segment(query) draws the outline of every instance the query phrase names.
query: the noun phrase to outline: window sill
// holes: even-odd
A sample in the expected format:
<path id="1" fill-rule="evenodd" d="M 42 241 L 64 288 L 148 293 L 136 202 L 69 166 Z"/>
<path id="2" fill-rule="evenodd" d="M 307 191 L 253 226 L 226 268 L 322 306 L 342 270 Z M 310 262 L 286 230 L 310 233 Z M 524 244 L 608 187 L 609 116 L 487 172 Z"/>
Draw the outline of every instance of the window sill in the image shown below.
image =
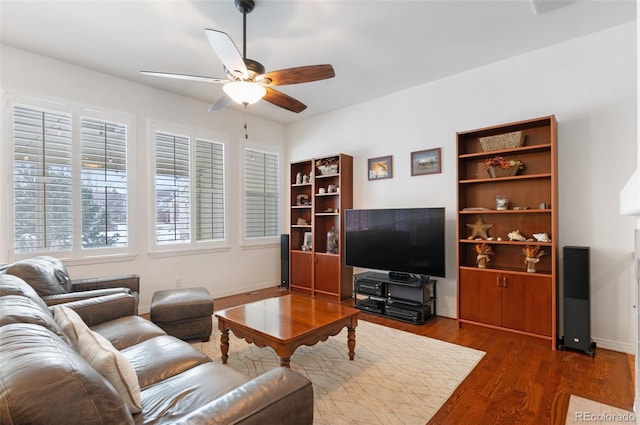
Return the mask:
<path id="1" fill-rule="evenodd" d="M 65 266 L 75 266 L 88 265 L 132 261 L 137 258 L 137 253 L 129 253 L 125 254 L 104 255 L 96 256 L 81 257 L 69 258 L 61 258 Z"/>
<path id="2" fill-rule="evenodd" d="M 194 255 L 228 251 L 232 248 L 229 246 L 220 246 L 222 247 L 198 248 L 176 249 L 172 249 L 153 251 L 148 253 L 148 256 L 153 259 L 159 258 L 163 258 L 179 256 Z"/>

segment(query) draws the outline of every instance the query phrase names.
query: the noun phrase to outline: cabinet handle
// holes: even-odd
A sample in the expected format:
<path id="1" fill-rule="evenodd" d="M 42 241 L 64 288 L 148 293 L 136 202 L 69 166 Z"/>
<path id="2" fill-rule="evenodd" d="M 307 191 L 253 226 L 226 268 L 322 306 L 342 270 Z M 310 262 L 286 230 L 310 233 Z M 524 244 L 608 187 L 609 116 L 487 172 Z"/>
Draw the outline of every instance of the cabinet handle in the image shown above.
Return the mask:
<path id="1" fill-rule="evenodd" d="M 502 286 L 501 283 L 501 278 L 502 277 L 498 276 L 496 278 L 497 283 L 496 284 L 497 287 L 501 287 Z"/>
<path id="2" fill-rule="evenodd" d="M 506 288 L 507 288 L 508 284 L 507 286 L 507 277 L 503 277 L 503 287 Z"/>

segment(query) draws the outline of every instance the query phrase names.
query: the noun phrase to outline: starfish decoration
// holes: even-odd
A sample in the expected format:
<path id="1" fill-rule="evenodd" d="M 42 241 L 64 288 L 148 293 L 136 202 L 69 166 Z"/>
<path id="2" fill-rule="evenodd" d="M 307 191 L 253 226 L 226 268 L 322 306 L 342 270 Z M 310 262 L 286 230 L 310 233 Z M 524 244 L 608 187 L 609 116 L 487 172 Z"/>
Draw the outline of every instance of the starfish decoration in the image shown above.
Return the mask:
<path id="1" fill-rule="evenodd" d="M 481 239 L 488 239 L 488 235 L 487 231 L 493 227 L 493 224 L 486 224 L 480 216 L 475 223 L 471 224 L 466 224 L 466 226 L 472 230 L 472 235 L 467 239 L 474 239 L 479 236 Z"/>

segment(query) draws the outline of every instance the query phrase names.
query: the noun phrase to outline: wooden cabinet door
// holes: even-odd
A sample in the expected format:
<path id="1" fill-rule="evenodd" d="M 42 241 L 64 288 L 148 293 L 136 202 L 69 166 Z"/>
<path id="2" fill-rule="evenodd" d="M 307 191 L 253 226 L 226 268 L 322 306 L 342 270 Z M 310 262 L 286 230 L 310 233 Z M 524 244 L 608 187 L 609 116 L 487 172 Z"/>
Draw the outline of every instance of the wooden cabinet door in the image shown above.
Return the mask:
<path id="1" fill-rule="evenodd" d="M 336 255 L 316 253 L 315 276 L 315 290 L 338 295 L 340 294 L 340 257 Z"/>
<path id="2" fill-rule="evenodd" d="M 461 269 L 459 279 L 459 318 L 484 323 L 497 326 L 502 326 L 502 291 L 501 274 L 488 271 L 481 271 Z"/>
<path id="3" fill-rule="evenodd" d="M 546 276 L 507 274 L 505 272 L 503 279 L 503 326 L 509 328 L 551 337 L 552 327 L 552 282 L 550 276 Z"/>
<path id="4" fill-rule="evenodd" d="M 312 289 L 312 261 L 313 257 L 311 252 L 299 251 L 291 251 L 290 265 L 291 263 L 290 272 L 291 270 L 290 285 Z"/>

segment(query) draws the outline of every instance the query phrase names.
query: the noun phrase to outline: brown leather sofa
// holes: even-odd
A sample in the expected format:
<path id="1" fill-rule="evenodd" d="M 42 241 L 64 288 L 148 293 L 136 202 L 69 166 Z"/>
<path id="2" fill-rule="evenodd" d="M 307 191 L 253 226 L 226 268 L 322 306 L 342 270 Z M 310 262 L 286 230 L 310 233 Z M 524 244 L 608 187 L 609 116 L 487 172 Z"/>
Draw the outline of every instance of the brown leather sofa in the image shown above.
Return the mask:
<path id="1" fill-rule="evenodd" d="M 81 343 L 57 322 L 67 310 L 59 306 L 48 307 L 31 286 L 16 276 L 0 272 L 0 410 L 0 423 L 7 424 L 215 424 L 313 424 L 313 390 L 309 380 L 290 369 L 279 367 L 253 379 L 209 358 L 191 345 L 167 334 L 155 325 L 136 314 L 136 299 L 131 293 L 118 293 L 74 301 L 63 305 L 72 309 L 90 329 L 81 334 L 102 335 L 135 372 L 134 378 L 139 389 L 139 413 L 134 413 L 114 384 L 90 364 Z"/>

